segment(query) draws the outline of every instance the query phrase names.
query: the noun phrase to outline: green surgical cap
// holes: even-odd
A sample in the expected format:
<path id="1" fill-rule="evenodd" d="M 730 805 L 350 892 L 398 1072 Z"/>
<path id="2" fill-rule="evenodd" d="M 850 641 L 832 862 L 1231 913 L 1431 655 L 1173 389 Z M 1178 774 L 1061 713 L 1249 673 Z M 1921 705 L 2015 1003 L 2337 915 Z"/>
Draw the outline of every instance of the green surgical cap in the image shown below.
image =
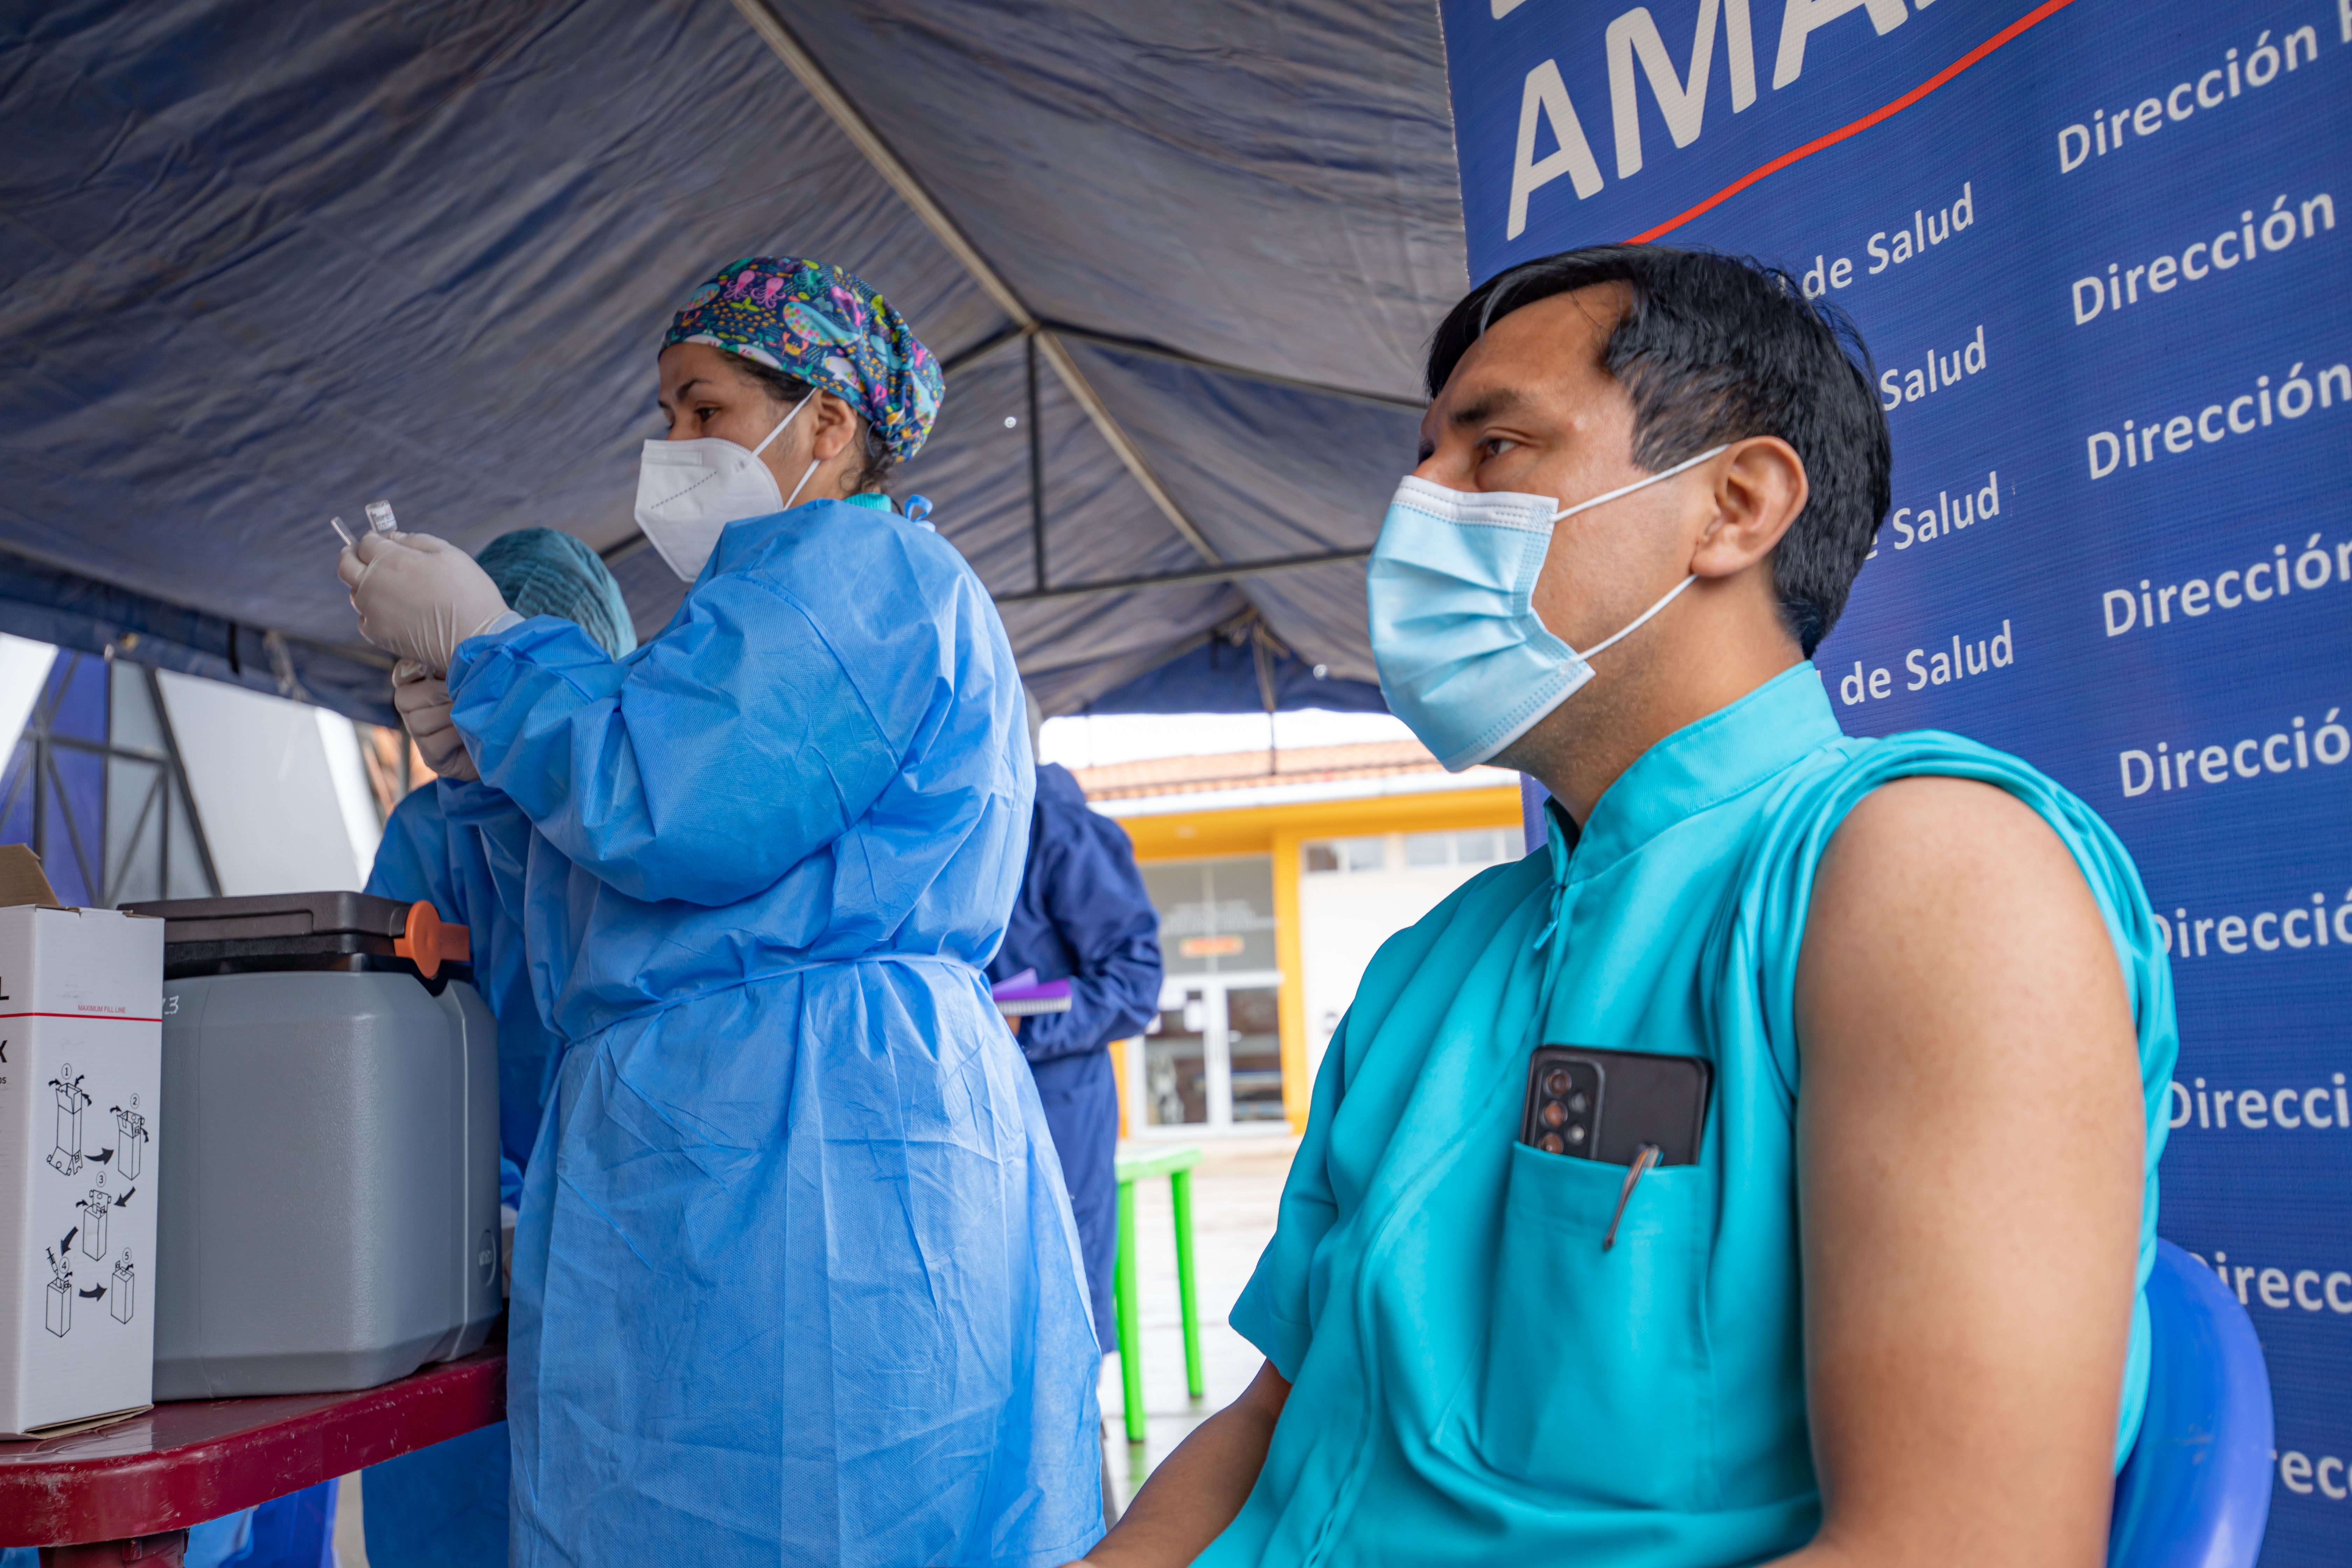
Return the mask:
<path id="1" fill-rule="evenodd" d="M 553 529 L 535 528 L 510 532 L 494 539 L 476 557 L 513 610 L 525 616 L 546 615 L 574 621 L 614 658 L 623 658 L 638 646 L 633 624 L 619 586 L 598 554 L 582 540 Z"/>

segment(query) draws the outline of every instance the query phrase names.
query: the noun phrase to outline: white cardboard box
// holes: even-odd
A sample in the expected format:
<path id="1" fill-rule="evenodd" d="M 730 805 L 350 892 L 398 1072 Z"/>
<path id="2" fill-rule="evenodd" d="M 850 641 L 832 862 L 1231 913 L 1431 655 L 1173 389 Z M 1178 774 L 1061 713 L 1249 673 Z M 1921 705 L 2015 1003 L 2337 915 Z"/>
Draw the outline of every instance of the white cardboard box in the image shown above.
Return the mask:
<path id="1" fill-rule="evenodd" d="M 150 1283 L 154 1255 L 163 921 L 108 910 L 58 908 L 29 849 L 0 846 L 0 1438 L 42 1436 L 145 1407 L 152 1400 L 153 1314 Z"/>

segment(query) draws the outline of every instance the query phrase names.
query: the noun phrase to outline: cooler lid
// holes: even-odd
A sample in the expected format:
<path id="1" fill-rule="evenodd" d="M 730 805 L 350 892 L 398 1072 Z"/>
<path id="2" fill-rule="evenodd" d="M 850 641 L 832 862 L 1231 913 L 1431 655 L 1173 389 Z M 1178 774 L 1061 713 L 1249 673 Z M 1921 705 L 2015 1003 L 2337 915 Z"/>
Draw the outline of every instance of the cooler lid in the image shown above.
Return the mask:
<path id="1" fill-rule="evenodd" d="M 343 890 L 163 900 L 123 906 L 127 912 L 164 919 L 166 946 L 184 942 L 366 935 L 390 940 L 404 937 L 411 902 Z"/>
<path id="2" fill-rule="evenodd" d="M 393 900 L 343 889 L 224 898 L 154 901 L 123 908 L 126 912 L 164 919 L 166 973 L 178 963 L 235 960 L 243 967 L 267 967 L 271 957 L 297 960 L 321 954 L 370 953 L 409 961 L 429 981 L 444 963 L 469 963 L 469 934 L 464 926 L 444 924 L 430 901 Z"/>

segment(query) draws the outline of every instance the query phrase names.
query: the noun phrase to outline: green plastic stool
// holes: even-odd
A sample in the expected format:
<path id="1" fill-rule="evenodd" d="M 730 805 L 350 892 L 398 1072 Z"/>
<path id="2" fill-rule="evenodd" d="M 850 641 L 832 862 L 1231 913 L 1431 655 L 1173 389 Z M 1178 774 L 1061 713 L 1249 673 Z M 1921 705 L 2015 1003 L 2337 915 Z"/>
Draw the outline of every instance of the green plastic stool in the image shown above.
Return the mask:
<path id="1" fill-rule="evenodd" d="M 1146 1153 L 1123 1154 L 1117 1160 L 1118 1200 L 1118 1239 L 1115 1269 L 1116 1334 L 1121 1363 L 1125 1430 L 1129 1444 L 1142 1443 L 1145 1434 L 1140 1354 L 1140 1327 L 1135 1232 L 1135 1184 L 1139 1180 L 1166 1174 L 1171 1187 L 1188 1391 L 1195 1402 L 1203 1396 L 1192 1230 L 1191 1171 L 1203 1157 L 1201 1148 L 1189 1146 Z"/>

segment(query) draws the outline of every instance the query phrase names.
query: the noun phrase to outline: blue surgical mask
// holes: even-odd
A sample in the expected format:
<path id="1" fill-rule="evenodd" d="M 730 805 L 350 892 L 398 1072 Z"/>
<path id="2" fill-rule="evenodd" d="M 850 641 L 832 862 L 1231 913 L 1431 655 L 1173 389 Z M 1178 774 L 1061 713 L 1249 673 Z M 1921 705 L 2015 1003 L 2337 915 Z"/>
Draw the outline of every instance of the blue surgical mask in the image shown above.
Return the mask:
<path id="1" fill-rule="evenodd" d="M 1645 624 L 1696 580 L 1689 574 L 1629 625 L 1580 654 L 1550 633 L 1531 606 L 1531 595 L 1558 522 L 1684 472 L 1727 449 L 1720 446 L 1652 476 L 1562 510 L 1552 498 L 1520 493 L 1454 491 L 1411 476 L 1402 480 L 1389 508 L 1367 573 L 1370 640 L 1385 700 L 1449 772 L 1488 761 L 1591 679 L 1591 658 Z"/>

